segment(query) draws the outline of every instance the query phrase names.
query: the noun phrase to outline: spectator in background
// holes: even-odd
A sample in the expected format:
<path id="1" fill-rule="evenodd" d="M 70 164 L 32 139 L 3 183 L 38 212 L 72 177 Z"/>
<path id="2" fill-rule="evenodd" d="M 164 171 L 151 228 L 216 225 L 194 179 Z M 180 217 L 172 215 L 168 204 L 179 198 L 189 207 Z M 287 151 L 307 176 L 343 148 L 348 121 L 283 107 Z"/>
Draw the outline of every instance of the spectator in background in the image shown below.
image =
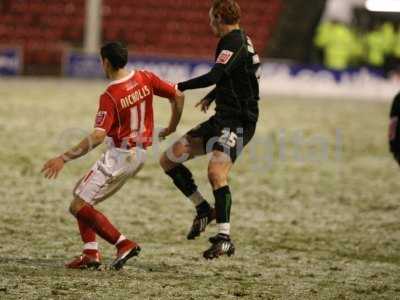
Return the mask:
<path id="1" fill-rule="evenodd" d="M 348 68 L 355 57 L 359 56 L 361 51 L 362 51 L 360 45 L 356 36 L 348 26 L 338 21 L 331 21 L 321 23 L 314 41 L 317 47 L 323 50 L 324 63 L 327 68 L 334 70 L 344 70 Z"/>
<path id="2" fill-rule="evenodd" d="M 384 49 L 386 54 L 389 54 L 393 52 L 395 39 L 396 38 L 396 34 L 394 26 L 391 22 L 385 22 L 381 27 L 380 31 L 381 30 L 384 40 Z"/>
<path id="3" fill-rule="evenodd" d="M 373 68 L 383 68 L 385 61 L 385 54 L 387 50 L 389 42 L 385 40 L 385 35 L 380 26 L 375 26 L 374 30 L 366 34 L 365 38 L 365 42 L 367 50 L 366 60 L 369 66 Z"/>
<path id="4" fill-rule="evenodd" d="M 356 66 L 367 65 L 371 68 L 383 71 L 385 76 L 389 77 L 393 70 L 398 69 L 400 64 L 400 32 L 396 34 L 394 26 L 391 22 L 386 22 L 381 25 L 376 25 L 372 31 L 361 34 L 356 34 L 350 27 L 343 23 L 336 21 L 326 22 L 321 24 L 314 40 L 316 46 L 322 50 L 324 63 L 327 68 L 340 71 L 347 69 L 350 66 Z"/>
<path id="5" fill-rule="evenodd" d="M 386 77 L 390 77 L 391 72 L 396 69 L 398 64 L 398 60 L 395 56 L 396 38 L 396 32 L 394 24 L 390 22 L 385 22 L 381 27 L 382 34 L 384 39 L 384 49 L 385 53 L 384 72 Z"/>

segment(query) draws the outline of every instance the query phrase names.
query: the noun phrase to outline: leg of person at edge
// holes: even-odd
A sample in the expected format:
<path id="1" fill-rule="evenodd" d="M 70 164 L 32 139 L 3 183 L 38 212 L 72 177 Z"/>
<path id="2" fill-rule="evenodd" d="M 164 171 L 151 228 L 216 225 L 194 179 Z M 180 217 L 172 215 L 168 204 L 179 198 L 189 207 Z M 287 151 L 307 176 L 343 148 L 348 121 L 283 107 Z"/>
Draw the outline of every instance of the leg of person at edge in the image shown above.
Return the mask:
<path id="1" fill-rule="evenodd" d="M 146 148 L 151 146 L 154 129 L 153 114 L 153 95 L 157 95 L 170 100 L 172 112 L 169 126 L 159 132 L 159 138 L 163 139 L 175 131 L 181 117 L 184 101 L 184 95 L 172 85 L 162 80 L 152 73 L 147 71 L 128 71 L 125 67 L 127 62 L 128 50 L 122 43 L 112 42 L 105 45 L 101 49 L 102 66 L 108 78 L 112 80 L 105 92 L 101 95 L 93 133 L 84 139 L 80 143 L 63 154 L 48 161 L 44 166 L 42 171 L 47 179 L 56 178 L 66 162 L 81 157 L 106 140 L 109 147 L 87 174 L 78 182 L 74 190 L 74 199 L 70 206 L 70 212 L 77 219 L 79 230 L 83 243 L 83 254 L 65 266 L 69 268 L 98 268 L 101 263 L 96 237 L 97 235 L 116 247 L 117 251 L 116 259 L 111 263 L 111 268 L 118 269 L 122 268 L 128 259 L 139 254 L 141 248 L 137 243 L 127 238 L 99 211 L 93 207 L 119 190 L 127 180 L 138 172 L 144 164 Z M 129 196 L 133 195 L 130 190 Z"/>
<path id="2" fill-rule="evenodd" d="M 259 85 L 258 87 L 260 61 L 251 40 L 239 26 L 240 16 L 240 9 L 235 0 L 214 0 L 209 12 L 210 24 L 213 33 L 220 37 L 215 56 L 215 63 L 210 72 L 204 75 L 178 84 L 178 89 L 182 91 L 216 85 L 214 89 L 197 104 L 203 112 L 207 111 L 212 102 L 216 102 L 216 113 L 210 119 L 191 130 L 167 150 L 160 159 L 161 166 L 176 186 L 195 205 L 197 213 L 187 237 L 189 239 L 194 239 L 204 231 L 207 225 L 215 219 L 218 227 L 218 234 L 209 239 L 211 246 L 202 254 L 205 259 L 213 259 L 223 255 L 231 256 L 236 251 L 230 235 L 230 216 L 232 197 L 228 181 L 228 175 L 238 155 L 254 135 L 258 116 Z M 208 176 L 215 200 L 214 209 L 200 192 L 189 169 L 185 167 L 184 162 L 207 153 L 212 153 L 208 166 Z"/>

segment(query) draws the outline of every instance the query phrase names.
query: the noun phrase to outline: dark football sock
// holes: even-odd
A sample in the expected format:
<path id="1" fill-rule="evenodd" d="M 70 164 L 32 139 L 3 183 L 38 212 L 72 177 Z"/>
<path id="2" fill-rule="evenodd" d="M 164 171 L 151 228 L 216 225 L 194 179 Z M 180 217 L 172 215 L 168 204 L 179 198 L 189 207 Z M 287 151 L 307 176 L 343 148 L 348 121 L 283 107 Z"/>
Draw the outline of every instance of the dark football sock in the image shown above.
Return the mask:
<path id="1" fill-rule="evenodd" d="M 167 175 L 172 178 L 173 181 L 176 187 L 187 197 L 191 196 L 193 193 L 197 191 L 197 187 L 193 179 L 192 173 L 183 164 L 179 164 L 179 165 L 172 169 L 166 172 Z"/>
<path id="2" fill-rule="evenodd" d="M 231 193 L 229 187 L 230 186 L 225 186 L 213 191 L 214 192 L 215 202 L 216 218 L 216 222 L 219 223 L 229 223 L 230 221 L 231 199 Z"/>

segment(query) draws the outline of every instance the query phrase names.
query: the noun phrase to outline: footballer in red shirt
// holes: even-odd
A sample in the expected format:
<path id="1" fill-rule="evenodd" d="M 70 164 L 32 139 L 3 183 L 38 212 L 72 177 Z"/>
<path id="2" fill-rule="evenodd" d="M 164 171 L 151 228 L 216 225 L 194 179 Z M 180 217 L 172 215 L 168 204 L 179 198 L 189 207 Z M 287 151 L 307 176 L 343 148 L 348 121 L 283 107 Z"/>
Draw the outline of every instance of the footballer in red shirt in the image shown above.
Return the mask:
<path id="1" fill-rule="evenodd" d="M 172 85 L 162 80 L 152 73 L 147 71 L 135 71 L 129 72 L 126 68 L 128 52 L 125 46 L 117 42 L 105 44 L 101 49 L 102 66 L 108 78 L 112 80 L 100 98 L 98 111 L 95 120 L 95 130 L 77 145 L 64 153 L 46 162 L 42 170 L 46 178 L 56 178 L 66 162 L 81 157 L 105 141 L 108 146 L 106 151 L 90 170 L 77 184 L 74 190 L 74 198 L 70 206 L 70 212 L 77 218 L 80 234 L 84 243 L 82 255 L 65 266 L 69 268 L 97 268 L 101 265 L 96 234 L 117 248 L 117 256 L 110 266 L 115 269 L 121 269 L 128 259 L 139 254 L 140 248 L 138 244 L 122 235 L 103 214 L 93 207 L 113 194 L 121 188 L 128 178 L 136 174 L 143 165 L 147 148 L 152 145 L 154 125 L 153 114 L 153 94 L 170 100 L 172 113 L 168 127 L 160 132 L 159 137 L 164 138 L 174 132 L 180 120 L 184 103 L 184 95 Z"/>

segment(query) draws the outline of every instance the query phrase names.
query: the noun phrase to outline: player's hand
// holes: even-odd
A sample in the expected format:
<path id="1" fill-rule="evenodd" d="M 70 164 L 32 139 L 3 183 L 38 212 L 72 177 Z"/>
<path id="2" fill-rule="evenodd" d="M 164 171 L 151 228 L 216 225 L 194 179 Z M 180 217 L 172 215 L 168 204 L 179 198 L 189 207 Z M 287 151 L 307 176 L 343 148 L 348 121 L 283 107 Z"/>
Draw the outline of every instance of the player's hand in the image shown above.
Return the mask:
<path id="1" fill-rule="evenodd" d="M 169 128 L 165 128 L 163 129 L 159 132 L 159 136 L 160 140 L 163 140 L 168 136 L 175 132 L 176 131 Z"/>
<path id="2" fill-rule="evenodd" d="M 206 98 L 205 98 L 201 100 L 195 105 L 195 107 L 199 107 L 200 106 L 201 111 L 205 113 L 207 112 L 209 108 L 212 101 Z"/>
<path id="3" fill-rule="evenodd" d="M 44 177 L 48 179 L 57 178 L 57 177 L 59 173 L 62 169 L 65 163 L 62 157 L 57 157 L 52 159 L 51 159 L 45 163 L 41 171 L 44 175 Z"/>

